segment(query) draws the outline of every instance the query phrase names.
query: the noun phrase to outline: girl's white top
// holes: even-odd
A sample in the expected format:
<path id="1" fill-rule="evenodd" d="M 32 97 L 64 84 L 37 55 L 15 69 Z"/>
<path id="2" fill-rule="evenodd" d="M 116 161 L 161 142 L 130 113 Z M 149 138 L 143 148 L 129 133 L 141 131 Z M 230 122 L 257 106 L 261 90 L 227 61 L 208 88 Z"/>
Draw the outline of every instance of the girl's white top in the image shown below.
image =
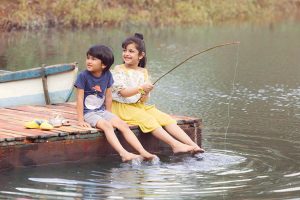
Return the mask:
<path id="1" fill-rule="evenodd" d="M 125 88 L 138 87 L 142 85 L 148 81 L 149 79 L 148 73 L 146 69 L 142 67 L 142 70 L 137 70 L 126 68 L 124 64 L 120 65 L 117 65 L 112 72 L 114 83 L 112 87 L 112 96 L 114 101 L 117 101 L 121 103 L 137 103 L 140 98 L 141 98 L 141 94 L 137 94 L 129 97 L 125 97 L 121 96 L 120 91 L 121 90 Z"/>

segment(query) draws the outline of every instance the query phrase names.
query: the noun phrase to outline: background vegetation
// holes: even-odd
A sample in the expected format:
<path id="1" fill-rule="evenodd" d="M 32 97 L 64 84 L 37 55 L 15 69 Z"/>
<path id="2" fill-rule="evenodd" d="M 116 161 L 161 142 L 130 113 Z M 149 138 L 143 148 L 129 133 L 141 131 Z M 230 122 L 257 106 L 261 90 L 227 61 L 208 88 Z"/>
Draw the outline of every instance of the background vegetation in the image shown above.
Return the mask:
<path id="1" fill-rule="evenodd" d="M 145 25 L 158 26 L 171 26 L 184 24 L 191 25 L 211 24 L 224 23 L 239 23 L 243 22 L 260 23 L 266 23 L 275 22 L 285 19 L 294 19 L 299 18 L 300 0 L 222 0 L 121 0 L 25 0 L 19 0 L 15 1 L 5 0 L 0 0 L 0 30 L 7 31 L 25 29 L 36 29 L 54 27 L 62 27 L 77 28 L 103 26 Z"/>

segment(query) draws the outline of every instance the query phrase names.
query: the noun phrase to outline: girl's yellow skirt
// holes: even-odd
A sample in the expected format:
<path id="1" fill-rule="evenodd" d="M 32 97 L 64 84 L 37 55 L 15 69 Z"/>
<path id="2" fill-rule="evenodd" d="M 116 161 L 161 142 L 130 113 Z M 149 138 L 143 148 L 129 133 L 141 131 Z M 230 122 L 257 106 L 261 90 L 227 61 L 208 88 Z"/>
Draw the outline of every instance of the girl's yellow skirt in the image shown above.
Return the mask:
<path id="1" fill-rule="evenodd" d="M 142 132 L 147 133 L 152 131 L 159 127 L 177 123 L 176 120 L 167 114 L 160 111 L 153 105 L 146 105 L 142 103 L 138 103 L 130 104 L 122 103 L 115 101 L 113 101 L 112 106 L 112 112 L 118 116 L 127 123 L 133 125 L 138 125 L 142 131 Z"/>

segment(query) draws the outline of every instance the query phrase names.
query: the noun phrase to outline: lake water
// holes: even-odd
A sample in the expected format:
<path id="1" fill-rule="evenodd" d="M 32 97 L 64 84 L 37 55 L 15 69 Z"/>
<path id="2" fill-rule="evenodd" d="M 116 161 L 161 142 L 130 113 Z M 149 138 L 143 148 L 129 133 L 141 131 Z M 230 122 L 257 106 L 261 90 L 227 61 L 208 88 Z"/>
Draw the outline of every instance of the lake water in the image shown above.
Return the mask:
<path id="1" fill-rule="evenodd" d="M 84 69 L 85 54 L 89 46 L 98 43 L 108 44 L 115 51 L 116 63 L 120 63 L 121 48 L 120 44 L 125 37 L 135 32 L 143 32 L 147 46 L 148 68 L 154 80 L 189 56 L 215 45 L 233 41 L 240 41 L 241 45 L 234 45 L 218 48 L 193 58 L 159 81 L 151 97 L 151 102 L 156 104 L 160 109 L 172 114 L 193 116 L 202 118 L 204 123 L 202 143 L 207 152 L 196 157 L 190 157 L 167 155 L 159 155 L 161 161 L 157 163 L 127 164 L 121 163 L 119 157 L 102 158 L 92 163 L 65 163 L 57 165 L 34 167 L 0 172 L 0 199 L 21 199 L 202 199 L 273 199 L 300 199 L 300 27 L 300 23 L 286 23 L 269 26 L 253 26 L 249 25 L 235 26 L 201 27 L 158 29 L 127 27 L 120 29 L 100 29 L 36 32 L 0 33 L 0 69 L 7 70 L 25 69 L 37 66 L 78 61 L 80 69 Z"/>

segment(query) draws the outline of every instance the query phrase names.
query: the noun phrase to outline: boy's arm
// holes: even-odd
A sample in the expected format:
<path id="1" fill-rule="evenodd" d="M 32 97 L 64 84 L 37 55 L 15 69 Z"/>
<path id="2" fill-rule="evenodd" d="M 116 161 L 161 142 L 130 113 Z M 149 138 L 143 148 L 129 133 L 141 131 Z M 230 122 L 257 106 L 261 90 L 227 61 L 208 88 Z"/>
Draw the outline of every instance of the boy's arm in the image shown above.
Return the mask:
<path id="1" fill-rule="evenodd" d="M 83 112 L 83 104 L 84 94 L 84 90 L 82 89 L 77 88 L 77 99 L 76 103 L 77 113 L 78 125 L 84 127 L 90 127 L 90 125 L 84 121 Z"/>
<path id="2" fill-rule="evenodd" d="M 107 111 L 112 112 L 112 91 L 111 87 L 106 89 L 105 98 L 105 106 Z"/>

